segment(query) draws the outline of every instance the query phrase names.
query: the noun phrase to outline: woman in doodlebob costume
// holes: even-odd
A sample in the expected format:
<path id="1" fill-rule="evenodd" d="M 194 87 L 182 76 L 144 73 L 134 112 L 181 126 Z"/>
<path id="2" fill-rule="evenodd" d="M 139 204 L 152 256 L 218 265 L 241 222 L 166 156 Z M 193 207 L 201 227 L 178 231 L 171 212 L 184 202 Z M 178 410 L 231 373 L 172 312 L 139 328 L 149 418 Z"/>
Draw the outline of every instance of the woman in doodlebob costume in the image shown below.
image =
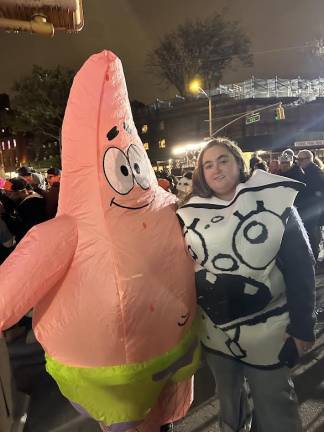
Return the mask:
<path id="1" fill-rule="evenodd" d="M 314 341 L 314 293 L 315 289 L 314 270 L 314 260 L 303 224 L 293 204 L 298 191 L 304 186 L 299 182 L 258 170 L 249 178 L 241 150 L 227 138 L 218 138 L 211 141 L 201 152 L 193 179 L 193 190 L 189 199 L 178 211 L 188 249 L 195 261 L 197 296 L 202 321 L 201 340 L 207 356 L 208 363 L 216 379 L 220 401 L 222 432 L 245 431 L 242 401 L 244 378 L 248 380 L 254 404 L 258 430 L 265 432 L 296 432 L 301 430 L 298 407 L 288 369 L 311 347 Z"/>

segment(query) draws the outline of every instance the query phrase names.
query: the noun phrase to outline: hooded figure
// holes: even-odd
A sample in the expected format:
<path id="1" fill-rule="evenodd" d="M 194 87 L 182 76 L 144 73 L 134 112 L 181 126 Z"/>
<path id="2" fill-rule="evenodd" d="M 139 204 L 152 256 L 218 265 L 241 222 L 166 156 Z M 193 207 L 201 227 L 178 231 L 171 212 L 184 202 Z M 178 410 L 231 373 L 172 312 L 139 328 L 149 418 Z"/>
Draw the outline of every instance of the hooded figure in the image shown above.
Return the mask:
<path id="1" fill-rule="evenodd" d="M 175 197 L 159 188 L 152 168 L 133 122 L 121 61 L 112 53 L 105 51 L 90 58 L 75 77 L 67 105 L 63 126 L 62 176 L 57 217 L 33 228 L 0 268 L 1 289 L 0 306 L 0 329 L 4 330 L 11 326 L 30 309 L 34 307 L 33 324 L 36 337 L 46 352 L 47 370 L 55 379 L 64 395 L 79 409 L 111 428 L 111 432 L 123 432 L 138 427 L 140 431 L 156 432 L 162 424 L 181 418 L 189 408 L 191 401 L 191 377 L 199 363 L 199 348 L 196 340 L 194 273 L 191 261 L 185 250 L 182 234 L 175 213 Z"/>

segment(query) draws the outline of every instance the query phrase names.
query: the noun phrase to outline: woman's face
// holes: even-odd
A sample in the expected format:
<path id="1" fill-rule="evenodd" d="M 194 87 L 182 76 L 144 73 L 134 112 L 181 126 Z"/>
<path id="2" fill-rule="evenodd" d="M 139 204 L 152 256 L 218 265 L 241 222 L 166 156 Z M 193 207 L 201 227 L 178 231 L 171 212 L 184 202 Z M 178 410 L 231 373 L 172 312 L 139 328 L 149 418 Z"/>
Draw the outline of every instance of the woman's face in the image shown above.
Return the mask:
<path id="1" fill-rule="evenodd" d="M 215 145 L 204 152 L 202 163 L 203 171 L 206 183 L 218 198 L 228 201 L 232 199 L 234 196 L 236 188 L 240 181 L 240 171 L 239 166 L 234 157 L 227 149 L 220 145 Z"/>

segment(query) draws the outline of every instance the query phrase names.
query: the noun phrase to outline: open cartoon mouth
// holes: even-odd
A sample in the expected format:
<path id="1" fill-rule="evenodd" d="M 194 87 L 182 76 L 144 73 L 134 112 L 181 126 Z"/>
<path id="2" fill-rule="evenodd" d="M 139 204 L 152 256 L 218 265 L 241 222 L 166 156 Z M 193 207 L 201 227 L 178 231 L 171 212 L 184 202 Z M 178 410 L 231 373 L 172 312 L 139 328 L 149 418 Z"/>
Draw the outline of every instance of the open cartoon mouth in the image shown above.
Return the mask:
<path id="1" fill-rule="evenodd" d="M 135 207 L 133 207 L 125 206 L 115 201 L 115 197 L 113 197 L 110 203 L 110 206 L 115 205 L 121 208 L 129 209 L 133 210 L 140 209 L 144 208 L 148 206 L 152 203 L 155 198 L 155 195 L 154 195 L 151 201 L 141 206 Z"/>
<path id="2" fill-rule="evenodd" d="M 181 321 L 177 323 L 179 327 L 180 326 L 184 326 L 188 321 L 190 317 L 190 313 L 188 313 L 184 315 L 181 315 L 181 319 L 185 320 L 183 321 Z"/>

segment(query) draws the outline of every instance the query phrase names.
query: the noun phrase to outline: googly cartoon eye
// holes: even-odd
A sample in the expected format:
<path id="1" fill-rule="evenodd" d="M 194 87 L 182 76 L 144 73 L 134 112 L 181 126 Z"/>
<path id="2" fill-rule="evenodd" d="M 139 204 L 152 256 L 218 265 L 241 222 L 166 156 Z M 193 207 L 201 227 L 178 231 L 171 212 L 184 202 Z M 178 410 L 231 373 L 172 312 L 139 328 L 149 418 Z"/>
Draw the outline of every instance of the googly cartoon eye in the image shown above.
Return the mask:
<path id="1" fill-rule="evenodd" d="M 137 183 L 142 189 L 146 190 L 150 188 L 150 179 L 151 173 L 146 156 L 139 146 L 131 144 L 129 148 L 127 153 L 130 165 L 135 179 Z"/>
<path id="2" fill-rule="evenodd" d="M 134 185 L 134 176 L 127 157 L 121 149 L 114 147 L 109 147 L 105 153 L 103 162 L 104 168 L 104 173 L 107 180 L 109 184 L 118 194 L 122 195 L 126 195 L 133 189 Z"/>
<path id="3" fill-rule="evenodd" d="M 284 230 L 284 226 L 280 216 L 264 208 L 259 211 L 252 212 L 246 217 L 239 216 L 241 221 L 235 231 L 233 238 L 233 249 L 235 254 L 243 264 L 251 268 L 257 270 L 265 269 L 277 256 L 277 249 L 276 245 L 280 243 Z"/>
<path id="4" fill-rule="evenodd" d="M 212 259 L 212 263 L 215 269 L 221 271 L 234 271 L 238 269 L 239 267 L 237 261 L 232 256 L 228 254 L 224 254 L 220 253 Z"/>

